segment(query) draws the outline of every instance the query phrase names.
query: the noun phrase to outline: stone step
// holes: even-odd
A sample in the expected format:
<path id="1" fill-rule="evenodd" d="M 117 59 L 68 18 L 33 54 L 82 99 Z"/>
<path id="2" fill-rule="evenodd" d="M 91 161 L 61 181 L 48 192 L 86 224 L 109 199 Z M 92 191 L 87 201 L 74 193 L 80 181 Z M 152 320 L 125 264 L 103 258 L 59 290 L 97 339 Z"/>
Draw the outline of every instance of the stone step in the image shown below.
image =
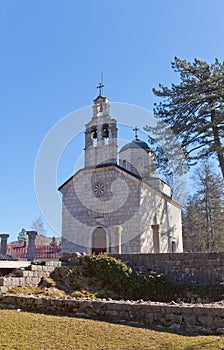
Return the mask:
<path id="1" fill-rule="evenodd" d="M 43 276 L 49 276 L 50 273 L 56 269 L 54 268 L 61 266 L 61 262 L 57 261 L 46 261 L 40 263 L 20 262 L 22 263 L 20 268 L 18 268 L 18 263 L 14 264 L 15 270 L 9 275 L 4 277 L 0 277 L 0 293 L 5 293 L 13 287 L 18 286 L 38 286 L 40 281 Z M 9 266 L 12 268 L 13 264 Z"/>
<path id="2" fill-rule="evenodd" d="M 31 265 L 31 262 L 25 261 L 0 261 L 0 270 L 3 269 L 15 269 L 23 267 L 27 267 Z"/>

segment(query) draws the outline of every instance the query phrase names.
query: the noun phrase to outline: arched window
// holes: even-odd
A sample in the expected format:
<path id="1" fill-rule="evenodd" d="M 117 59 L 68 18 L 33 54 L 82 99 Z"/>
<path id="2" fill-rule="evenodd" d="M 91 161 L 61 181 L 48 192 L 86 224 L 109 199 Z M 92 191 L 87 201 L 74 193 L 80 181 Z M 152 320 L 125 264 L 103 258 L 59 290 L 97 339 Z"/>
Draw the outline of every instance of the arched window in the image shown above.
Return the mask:
<path id="1" fill-rule="evenodd" d="M 127 169 L 127 161 L 124 159 L 122 164 L 125 169 Z"/>
<path id="2" fill-rule="evenodd" d="M 97 146 L 97 127 L 95 126 L 94 125 L 91 129 L 91 137 L 93 144 L 94 147 Z"/>
<path id="3" fill-rule="evenodd" d="M 102 129 L 102 136 L 104 143 L 105 144 L 109 144 L 109 125 L 107 124 L 103 124 Z"/>
<path id="4" fill-rule="evenodd" d="M 172 253 L 176 253 L 177 251 L 177 245 L 176 241 L 172 241 L 171 244 Z"/>
<path id="5" fill-rule="evenodd" d="M 103 138 L 109 138 L 109 128 L 108 124 L 103 124 L 102 129 L 102 134 Z"/>

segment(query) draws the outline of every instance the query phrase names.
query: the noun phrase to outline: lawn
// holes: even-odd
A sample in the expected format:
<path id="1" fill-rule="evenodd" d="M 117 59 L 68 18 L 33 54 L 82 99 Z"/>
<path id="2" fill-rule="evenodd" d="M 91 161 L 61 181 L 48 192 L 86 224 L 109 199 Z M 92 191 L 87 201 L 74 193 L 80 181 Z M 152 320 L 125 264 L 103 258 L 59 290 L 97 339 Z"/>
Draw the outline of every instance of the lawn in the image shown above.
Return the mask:
<path id="1" fill-rule="evenodd" d="M 46 350 L 51 349 L 58 350 L 62 349 L 93 350 L 114 350 L 129 350 L 133 349 L 137 350 L 148 349 L 152 350 L 157 349 L 177 350 L 181 349 L 188 350 L 202 349 L 217 350 L 224 349 L 224 337 L 220 336 L 186 336 L 173 334 L 165 332 L 160 332 L 148 329 L 133 327 L 129 326 L 79 318 L 73 318 L 65 316 L 55 316 L 14 311 L 12 310 L 0 310 L 0 349 L 27 350 Z"/>

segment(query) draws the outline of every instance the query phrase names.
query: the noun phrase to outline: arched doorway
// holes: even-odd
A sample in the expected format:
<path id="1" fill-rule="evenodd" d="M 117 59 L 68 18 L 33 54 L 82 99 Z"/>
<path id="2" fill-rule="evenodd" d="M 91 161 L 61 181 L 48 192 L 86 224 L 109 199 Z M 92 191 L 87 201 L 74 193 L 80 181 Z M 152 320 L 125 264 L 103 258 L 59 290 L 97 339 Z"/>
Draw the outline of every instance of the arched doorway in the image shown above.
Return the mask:
<path id="1" fill-rule="evenodd" d="M 106 231 L 101 227 L 97 227 L 94 231 L 92 237 L 92 253 L 98 254 L 104 252 L 106 252 Z"/>

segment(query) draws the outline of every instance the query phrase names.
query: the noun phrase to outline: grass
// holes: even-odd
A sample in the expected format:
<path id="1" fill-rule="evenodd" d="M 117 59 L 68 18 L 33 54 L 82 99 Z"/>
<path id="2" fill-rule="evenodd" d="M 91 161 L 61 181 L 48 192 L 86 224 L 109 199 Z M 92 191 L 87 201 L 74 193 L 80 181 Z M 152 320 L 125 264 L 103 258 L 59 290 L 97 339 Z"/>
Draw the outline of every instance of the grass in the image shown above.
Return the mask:
<path id="1" fill-rule="evenodd" d="M 85 350 L 148 350 L 146 349 L 155 350 L 196 350 L 200 349 L 219 350 L 224 349 L 224 337 L 220 336 L 190 336 L 178 335 L 165 332 L 160 332 L 144 328 L 140 328 L 92 320 L 62 316 L 55 316 L 22 312 L 11 310 L 0 310 L 0 349 L 25 350 L 46 350 L 50 349 L 59 350 L 61 349 L 66 350 L 70 349 Z"/>
<path id="2" fill-rule="evenodd" d="M 48 297 L 62 298 L 66 296 L 66 294 L 65 292 L 54 287 L 41 287 L 23 286 L 15 286 L 17 287 L 12 287 L 8 292 L 9 294 L 24 295 L 31 295 L 43 297 L 50 296 Z"/>

